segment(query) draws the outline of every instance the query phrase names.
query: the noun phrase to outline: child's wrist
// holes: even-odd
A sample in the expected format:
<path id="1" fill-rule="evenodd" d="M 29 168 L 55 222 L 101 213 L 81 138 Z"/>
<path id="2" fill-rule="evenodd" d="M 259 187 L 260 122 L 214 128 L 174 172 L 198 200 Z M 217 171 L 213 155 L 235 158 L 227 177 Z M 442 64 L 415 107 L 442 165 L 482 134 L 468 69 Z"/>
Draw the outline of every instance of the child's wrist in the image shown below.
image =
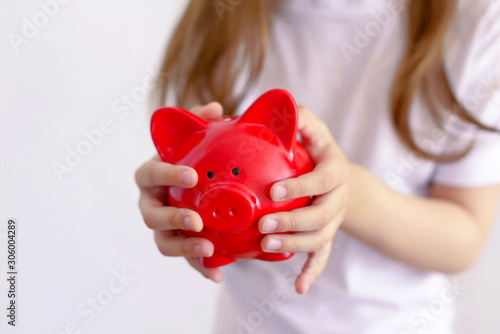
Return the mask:
<path id="1" fill-rule="evenodd" d="M 367 207 L 366 205 L 364 206 L 362 202 L 365 197 L 363 194 L 371 190 L 367 189 L 368 182 L 363 182 L 363 180 L 366 180 L 366 171 L 360 166 L 353 163 L 349 163 L 350 174 L 349 175 L 349 187 L 350 185 L 349 199 L 345 216 L 344 221 L 341 226 L 344 229 L 348 229 L 352 228 L 356 221 L 360 219 L 359 215 L 363 213 L 363 207 Z"/>

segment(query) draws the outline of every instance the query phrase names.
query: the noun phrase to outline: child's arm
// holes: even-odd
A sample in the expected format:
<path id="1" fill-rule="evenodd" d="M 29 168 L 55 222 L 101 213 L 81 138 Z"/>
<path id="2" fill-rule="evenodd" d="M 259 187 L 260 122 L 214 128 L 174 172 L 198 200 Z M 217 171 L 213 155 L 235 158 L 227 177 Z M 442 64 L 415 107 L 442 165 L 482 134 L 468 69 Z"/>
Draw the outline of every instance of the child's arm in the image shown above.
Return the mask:
<path id="1" fill-rule="evenodd" d="M 500 186 L 477 188 L 454 188 L 435 185 L 430 185 L 428 198 L 420 198 L 403 195 L 391 189 L 365 169 L 349 163 L 331 135 L 325 124 L 306 108 L 301 106 L 299 110 L 299 128 L 304 144 L 315 164 L 314 170 L 304 175 L 274 183 L 270 191 L 273 200 L 286 200 L 306 196 L 315 196 L 312 206 L 263 216 L 259 222 L 259 230 L 267 235 L 262 239 L 262 249 L 267 252 L 285 252 L 308 253 L 309 257 L 296 281 L 296 292 L 304 293 L 325 268 L 329 257 L 333 238 L 339 228 L 385 254 L 406 263 L 423 269 L 445 272 L 455 272 L 465 269 L 473 263 L 486 239 L 494 214 Z M 275 234 L 288 231 L 299 232 L 294 234 Z"/>
<path id="2" fill-rule="evenodd" d="M 495 186 L 476 188 L 458 188 L 434 185 L 429 188 L 428 198 L 410 197 L 399 193 L 391 189 L 366 170 L 358 166 L 351 166 L 351 198 L 345 221 L 341 226 L 343 230 L 385 254 L 408 264 L 424 269 L 449 273 L 464 270 L 474 263 L 487 237 L 495 212 L 500 186 Z"/>

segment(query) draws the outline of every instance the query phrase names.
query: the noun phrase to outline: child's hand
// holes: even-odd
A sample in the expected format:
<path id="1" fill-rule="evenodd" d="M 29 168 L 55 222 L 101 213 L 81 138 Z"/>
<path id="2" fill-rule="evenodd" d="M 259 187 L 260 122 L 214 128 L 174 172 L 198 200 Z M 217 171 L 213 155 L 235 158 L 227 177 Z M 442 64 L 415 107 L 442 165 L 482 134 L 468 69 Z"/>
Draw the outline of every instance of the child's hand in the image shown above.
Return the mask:
<path id="1" fill-rule="evenodd" d="M 222 281 L 223 277 L 220 268 L 205 268 L 201 263 L 201 257 L 208 257 L 213 254 L 214 246 L 209 240 L 202 238 L 190 238 L 176 234 L 176 230 L 180 229 L 197 231 L 201 231 L 203 224 L 202 220 L 198 213 L 191 210 L 165 206 L 166 186 L 174 186 L 184 188 L 192 188 L 198 183 L 198 176 L 195 170 L 186 166 L 173 165 L 163 162 L 157 154 L 156 156 L 142 165 L 136 172 L 136 181 L 140 189 L 140 195 L 139 206 L 146 225 L 154 231 L 155 241 L 161 253 L 167 256 L 184 256 L 192 266 L 204 276 L 216 282 Z M 192 112 L 205 119 L 209 119 L 221 117 L 223 112 L 222 107 L 219 103 L 211 103 L 203 106 L 193 108 Z"/>
<path id="2" fill-rule="evenodd" d="M 309 253 L 309 257 L 296 281 L 296 292 L 305 293 L 316 278 L 324 269 L 328 260 L 334 235 L 341 224 L 344 218 L 349 200 L 349 163 L 331 135 L 327 126 L 310 111 L 306 107 L 299 106 L 299 131 L 302 136 L 302 142 L 316 165 L 313 171 L 298 177 L 278 182 L 271 187 L 271 196 L 273 200 L 279 201 L 308 196 L 316 196 L 311 206 L 297 209 L 287 212 L 274 213 L 261 218 L 259 222 L 259 228 L 262 233 L 268 233 L 294 231 L 299 232 L 294 234 L 272 234 L 264 237 L 261 244 L 264 251 L 281 253 L 286 252 Z"/>

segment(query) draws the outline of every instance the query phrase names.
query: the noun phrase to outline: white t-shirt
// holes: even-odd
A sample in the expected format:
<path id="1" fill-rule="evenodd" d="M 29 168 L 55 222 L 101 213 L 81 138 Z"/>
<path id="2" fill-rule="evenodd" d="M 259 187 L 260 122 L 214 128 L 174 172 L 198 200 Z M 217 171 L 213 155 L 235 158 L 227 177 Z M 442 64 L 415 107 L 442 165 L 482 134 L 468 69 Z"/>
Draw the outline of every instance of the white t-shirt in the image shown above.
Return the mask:
<path id="1" fill-rule="evenodd" d="M 457 135 L 457 140 L 442 136 L 422 101 L 416 97 L 411 110 L 411 125 L 420 145 L 437 153 L 450 152 L 462 148 L 473 133 L 477 138 L 475 148 L 461 161 L 449 164 L 439 164 L 419 159 L 404 146 L 392 126 L 389 105 L 390 90 L 405 43 L 405 12 L 388 0 L 286 0 L 275 19 L 271 32 L 271 41 L 263 72 L 255 88 L 246 98 L 239 109 L 240 114 L 261 94 L 270 89 L 282 88 L 291 92 L 298 104 L 304 104 L 327 123 L 334 137 L 349 159 L 367 169 L 394 189 L 404 194 L 424 196 L 429 183 L 466 187 L 500 184 L 500 136 L 474 131 L 454 121 L 447 125 L 448 130 Z M 454 310 L 453 300 L 463 291 L 460 283 L 452 282 L 443 274 L 418 270 L 386 256 L 339 230 L 326 268 L 304 296 L 294 291 L 294 281 L 306 258 L 306 254 L 297 254 L 291 259 L 283 262 L 243 261 L 222 268 L 225 276 L 215 332 L 219 334 L 248 333 L 285 334 L 304 333 L 377 334 L 452 333 Z M 500 3 L 496 1 L 461 1 L 455 22 L 448 36 L 445 60 L 445 66 L 452 88 L 458 99 L 467 109 L 486 123 L 500 128 L 500 91 L 494 82 L 500 82 Z"/>

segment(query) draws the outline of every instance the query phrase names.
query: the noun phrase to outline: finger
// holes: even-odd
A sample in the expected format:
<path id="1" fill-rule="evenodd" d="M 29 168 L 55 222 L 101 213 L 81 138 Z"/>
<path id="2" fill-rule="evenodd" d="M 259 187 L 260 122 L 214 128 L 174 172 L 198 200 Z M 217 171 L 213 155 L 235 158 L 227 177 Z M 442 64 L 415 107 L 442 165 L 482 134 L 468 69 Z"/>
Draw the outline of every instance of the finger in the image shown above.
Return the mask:
<path id="1" fill-rule="evenodd" d="M 190 112 L 198 116 L 199 116 L 199 111 L 205 106 L 203 105 L 197 105 L 190 109 Z"/>
<path id="2" fill-rule="evenodd" d="M 189 237 L 177 235 L 174 231 L 154 231 L 154 235 L 155 241 L 160 252 L 165 256 L 204 257 L 209 257 L 213 255 L 214 247 L 212 243 L 208 240 L 203 238 Z"/>
<path id="3" fill-rule="evenodd" d="M 262 239 L 261 244 L 262 249 L 266 252 L 275 253 L 284 253 L 288 252 L 297 253 L 308 253 L 316 251 L 324 247 L 332 240 L 336 230 L 340 224 L 339 222 L 343 219 L 343 215 L 339 215 L 324 227 L 318 230 L 310 232 L 302 232 L 294 234 L 273 234 L 267 235 Z"/>
<path id="4" fill-rule="evenodd" d="M 309 232 L 303 232 L 299 234 L 293 234 L 287 235 L 275 234 L 267 235 L 262 239 L 261 244 L 262 249 L 266 252 L 273 253 L 284 253 L 288 252 L 299 253 L 307 253 L 317 251 L 328 242 L 328 237 L 319 231 Z"/>
<path id="5" fill-rule="evenodd" d="M 337 188 L 315 199 L 310 206 L 300 208 L 287 212 L 286 211 L 267 215 L 262 217 L 259 221 L 258 226 L 261 233 L 292 232 L 314 231 L 324 227 L 337 215 L 344 209 L 346 198 L 343 184 Z"/>
<path id="6" fill-rule="evenodd" d="M 199 257 L 186 257 L 186 259 L 191 266 L 199 272 L 205 277 L 217 283 L 218 283 L 222 282 L 223 278 L 223 274 L 220 268 L 207 268 L 203 266 L 201 262 L 203 258 Z"/>
<path id="7" fill-rule="evenodd" d="M 211 102 L 205 105 L 197 106 L 191 109 L 191 112 L 196 115 L 204 119 L 209 120 L 222 117 L 223 113 L 223 108 L 221 104 L 217 102 Z"/>
<path id="8" fill-rule="evenodd" d="M 204 226 L 201 218 L 197 212 L 187 209 L 168 206 L 164 206 L 160 200 L 152 196 L 147 192 L 142 192 L 139 201 L 139 207 L 145 223 L 150 229 L 157 230 L 172 230 L 179 229 L 190 230 L 200 232 Z"/>
<path id="9" fill-rule="evenodd" d="M 344 176 L 337 172 L 341 166 L 341 160 L 333 159 L 327 159 L 316 166 L 313 171 L 296 177 L 277 182 L 271 187 L 270 192 L 271 198 L 275 201 L 280 201 L 309 196 L 321 195 L 331 190 L 336 186 L 344 181 Z"/>
<path id="10" fill-rule="evenodd" d="M 302 137 L 302 142 L 315 162 L 321 156 L 326 146 L 331 146 L 337 150 L 338 148 L 325 122 L 324 122 L 313 114 L 309 109 L 304 106 L 298 106 L 299 115 L 298 130 Z"/>
<path id="11" fill-rule="evenodd" d="M 195 186 L 198 181 L 198 176 L 196 172 L 193 168 L 186 166 L 177 166 L 157 160 L 150 160 L 143 165 L 137 170 L 135 175 L 136 181 L 140 188 L 144 188 L 162 186 L 173 186 L 185 188 L 190 188 Z"/>
<path id="12" fill-rule="evenodd" d="M 330 243 L 324 247 L 320 250 L 316 252 L 310 253 L 308 259 L 304 265 L 302 270 L 295 282 L 296 286 L 296 291 L 300 294 L 305 294 L 318 276 L 322 273 L 326 266 L 327 265 L 331 250 L 331 243 Z"/>

